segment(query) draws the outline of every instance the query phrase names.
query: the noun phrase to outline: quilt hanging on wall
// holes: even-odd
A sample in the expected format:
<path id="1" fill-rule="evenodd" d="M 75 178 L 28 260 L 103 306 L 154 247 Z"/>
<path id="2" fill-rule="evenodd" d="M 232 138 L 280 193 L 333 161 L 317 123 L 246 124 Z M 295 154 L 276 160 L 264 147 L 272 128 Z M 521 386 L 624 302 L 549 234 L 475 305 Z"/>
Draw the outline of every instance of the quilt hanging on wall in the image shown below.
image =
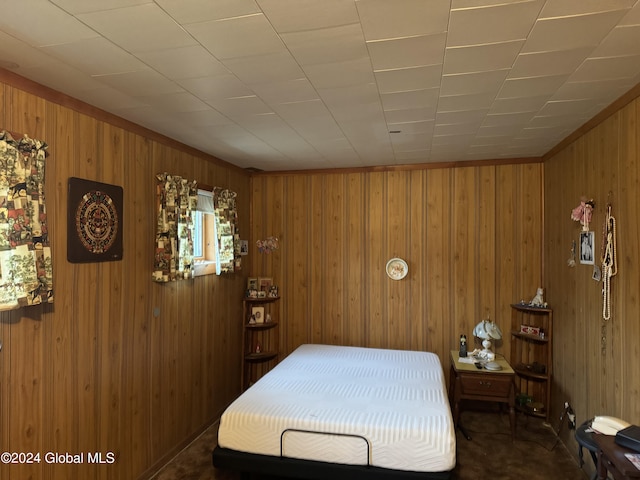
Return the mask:
<path id="1" fill-rule="evenodd" d="M 230 273 L 241 269 L 240 243 L 237 217 L 236 198 L 237 194 L 231 190 L 215 187 L 213 191 L 213 195 L 218 243 L 218 264 L 217 273 Z"/>
<path id="2" fill-rule="evenodd" d="M 0 310 L 9 310 L 31 305 L 53 302 L 53 280 L 51 250 L 48 236 L 44 189 L 45 179 L 45 163 L 47 146 L 44 142 L 24 137 L 16 141 L 7 131 L 1 131 L 0 136 Z"/>

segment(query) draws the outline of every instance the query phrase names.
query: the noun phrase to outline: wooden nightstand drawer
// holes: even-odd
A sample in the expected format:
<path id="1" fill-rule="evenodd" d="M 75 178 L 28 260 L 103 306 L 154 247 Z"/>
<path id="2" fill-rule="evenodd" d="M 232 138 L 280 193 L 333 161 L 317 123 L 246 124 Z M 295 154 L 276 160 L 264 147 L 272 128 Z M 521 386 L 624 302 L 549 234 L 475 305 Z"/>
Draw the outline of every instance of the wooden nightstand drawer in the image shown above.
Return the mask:
<path id="1" fill-rule="evenodd" d="M 508 397 L 512 387 L 512 376 L 484 374 L 460 374 L 460 384 L 463 395 L 476 395 L 502 397 Z"/>

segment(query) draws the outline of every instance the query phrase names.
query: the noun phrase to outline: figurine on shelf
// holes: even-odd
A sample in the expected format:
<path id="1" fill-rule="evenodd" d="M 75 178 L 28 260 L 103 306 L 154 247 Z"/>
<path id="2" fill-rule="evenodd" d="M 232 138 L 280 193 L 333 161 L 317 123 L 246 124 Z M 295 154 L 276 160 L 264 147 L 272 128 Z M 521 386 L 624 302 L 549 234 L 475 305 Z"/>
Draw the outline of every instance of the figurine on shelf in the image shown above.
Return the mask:
<path id="1" fill-rule="evenodd" d="M 531 301 L 529 304 L 530 306 L 541 307 L 546 308 L 548 303 L 544 302 L 543 295 L 543 288 L 539 287 L 541 288 L 538 288 L 535 296 Z"/>
<path id="2" fill-rule="evenodd" d="M 262 349 L 261 344 L 258 342 L 256 345 L 255 349 L 255 353 L 257 354 L 261 353 Z"/>

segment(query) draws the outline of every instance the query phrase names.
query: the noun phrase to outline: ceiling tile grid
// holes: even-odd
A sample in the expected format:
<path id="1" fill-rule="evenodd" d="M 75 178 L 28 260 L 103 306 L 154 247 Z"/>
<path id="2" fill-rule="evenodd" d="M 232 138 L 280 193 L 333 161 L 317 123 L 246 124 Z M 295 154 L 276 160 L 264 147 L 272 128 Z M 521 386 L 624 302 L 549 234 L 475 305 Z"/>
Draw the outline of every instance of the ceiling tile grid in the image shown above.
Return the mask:
<path id="1" fill-rule="evenodd" d="M 4 10 L 0 22 L 0 66 L 239 166 L 267 170 L 337 168 L 541 156 L 640 81 L 640 0 L 296 0 L 55 0 L 23 0 Z"/>

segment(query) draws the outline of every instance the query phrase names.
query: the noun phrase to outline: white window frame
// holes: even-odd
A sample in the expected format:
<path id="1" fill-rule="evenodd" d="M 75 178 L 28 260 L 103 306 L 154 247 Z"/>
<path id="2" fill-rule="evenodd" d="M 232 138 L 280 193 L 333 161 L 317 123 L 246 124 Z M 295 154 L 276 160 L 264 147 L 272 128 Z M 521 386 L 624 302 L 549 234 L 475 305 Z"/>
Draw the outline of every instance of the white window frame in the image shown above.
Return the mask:
<path id="1" fill-rule="evenodd" d="M 217 237 L 215 213 L 197 210 L 193 212 L 194 232 L 194 276 L 199 276 L 217 274 L 218 241 Z M 198 194 L 212 197 L 214 192 L 204 190 L 198 190 Z M 200 250 L 200 255 L 196 256 L 196 245 L 198 245 Z"/>

